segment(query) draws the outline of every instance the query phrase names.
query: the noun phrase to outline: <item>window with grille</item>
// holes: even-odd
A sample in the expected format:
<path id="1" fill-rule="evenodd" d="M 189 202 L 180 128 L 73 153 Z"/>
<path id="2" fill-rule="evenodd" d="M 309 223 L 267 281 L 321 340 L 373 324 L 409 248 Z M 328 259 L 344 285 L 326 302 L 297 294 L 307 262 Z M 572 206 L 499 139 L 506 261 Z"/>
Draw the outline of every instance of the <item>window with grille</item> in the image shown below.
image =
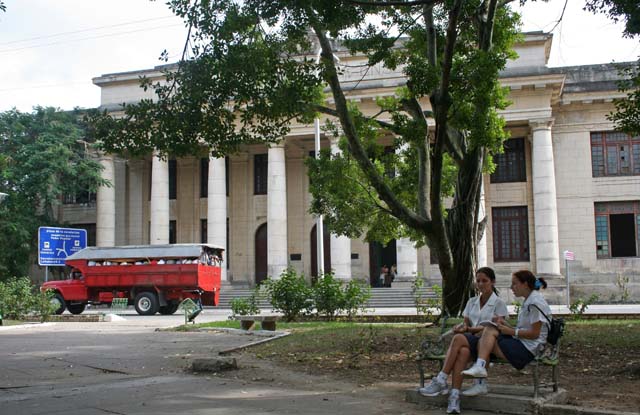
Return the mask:
<path id="1" fill-rule="evenodd" d="M 91 204 L 95 203 L 97 198 L 97 194 L 93 192 L 86 191 L 83 191 L 72 194 L 65 194 L 63 198 L 63 204 Z"/>
<path id="2" fill-rule="evenodd" d="M 267 194 L 268 166 L 268 154 L 255 154 L 254 157 L 254 194 L 256 195 Z"/>
<path id="3" fill-rule="evenodd" d="M 640 175 L 640 136 L 633 137 L 625 133 L 610 131 L 608 132 L 591 132 L 591 139 L 592 171 L 592 177 L 615 176 Z"/>
<path id="4" fill-rule="evenodd" d="M 598 258 L 635 257 L 640 256 L 640 201 L 629 201 L 627 202 L 598 202 L 594 204 L 595 216 L 596 244 L 596 253 Z"/>
<path id="5" fill-rule="evenodd" d="M 169 225 L 169 244 L 176 244 L 177 242 L 177 225 L 176 220 L 170 220 Z"/>
<path id="6" fill-rule="evenodd" d="M 200 222 L 201 243 L 205 244 L 208 243 L 207 224 L 207 219 L 201 219 Z"/>
<path id="7" fill-rule="evenodd" d="M 526 182 L 526 166 L 525 155 L 524 138 L 513 138 L 504 141 L 504 152 L 500 154 L 495 154 L 493 157 L 496 167 L 495 171 L 490 175 L 490 183 Z"/>
<path id="8" fill-rule="evenodd" d="M 493 253 L 495 262 L 516 262 L 529 261 L 528 210 L 526 206 L 519 206 L 515 207 L 508 207 L 492 208 L 493 240 Z"/>

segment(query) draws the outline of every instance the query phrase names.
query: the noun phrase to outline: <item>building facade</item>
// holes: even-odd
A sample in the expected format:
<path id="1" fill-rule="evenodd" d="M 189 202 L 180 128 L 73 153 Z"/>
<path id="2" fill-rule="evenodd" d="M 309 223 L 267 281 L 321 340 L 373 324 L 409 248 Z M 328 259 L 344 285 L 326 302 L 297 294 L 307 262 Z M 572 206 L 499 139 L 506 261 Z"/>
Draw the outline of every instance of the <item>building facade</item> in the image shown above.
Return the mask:
<path id="1" fill-rule="evenodd" d="M 484 210 L 488 218 L 487 231 L 480 248 L 480 264 L 494 267 L 499 275 L 498 284 L 508 288 L 512 271 L 525 267 L 548 277 L 561 299 L 567 269 L 563 253 L 570 250 L 575 256 L 568 269 L 574 296 L 597 290 L 602 299 L 613 300 L 627 291 L 632 299 L 637 293 L 640 264 L 640 138 L 615 132 L 606 116 L 614 109 L 612 100 L 623 95 L 616 90 L 617 70 L 611 65 L 547 68 L 552 36 L 545 33 L 528 33 L 516 48 L 519 58 L 510 62 L 501 75 L 501 83 L 510 89 L 510 106 L 502 112 L 512 138 L 505 143 L 505 153 L 496 157 L 497 170 L 484 178 Z M 308 213 L 311 198 L 304 159 L 314 155 L 314 125 L 293 125 L 289 135 L 272 147 L 252 145 L 229 157 L 218 159 L 185 158 L 162 160 L 152 154 L 142 159 L 128 159 L 102 154 L 103 176 L 114 184 L 100 189 L 94 202 L 64 204 L 63 221 L 89 230 L 90 242 L 103 246 L 138 244 L 206 242 L 227 247 L 226 270 L 223 278 L 229 285 L 252 286 L 269 275 L 277 275 L 289 265 L 308 276 L 316 275 L 316 219 Z M 438 267 L 431 258 L 428 247 L 417 249 L 406 239 L 395 240 L 385 247 L 325 233 L 324 265 L 342 279 L 365 278 L 375 285 L 382 265 L 397 264 L 399 284 L 421 275 L 436 283 L 440 279 Z M 343 86 L 352 88 L 347 97 L 358 101 L 364 112 L 377 113 L 374 98 L 392 94 L 403 82 L 402 72 L 379 67 L 362 74 L 355 64 L 364 59 L 338 50 L 341 62 L 353 63 L 343 76 Z M 161 80 L 161 67 L 148 70 L 102 75 L 93 81 L 102 90 L 101 107 L 118 113 L 119 104 L 153 97 L 138 86 L 141 75 Z M 331 137 L 322 137 L 321 146 L 339 151 Z"/>

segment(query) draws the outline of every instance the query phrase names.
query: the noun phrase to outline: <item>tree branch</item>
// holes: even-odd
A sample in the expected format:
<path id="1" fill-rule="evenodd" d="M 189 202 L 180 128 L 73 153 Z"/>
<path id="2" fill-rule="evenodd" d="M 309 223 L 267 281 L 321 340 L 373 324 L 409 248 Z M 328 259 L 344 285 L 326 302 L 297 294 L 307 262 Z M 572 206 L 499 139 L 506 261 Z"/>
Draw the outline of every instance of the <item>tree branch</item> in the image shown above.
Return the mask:
<path id="1" fill-rule="evenodd" d="M 321 61 L 324 67 L 324 76 L 331 88 L 340 122 L 349 145 L 349 151 L 356 161 L 380 197 L 387 205 L 394 216 L 415 229 L 424 231 L 429 229 L 431 225 L 430 221 L 407 208 L 395 195 L 369 159 L 364 148 L 358 139 L 355 125 L 349 114 L 347 102 L 341 87 L 330 41 L 313 17 L 311 25 L 317 36 L 322 50 L 321 55 Z"/>
<path id="2" fill-rule="evenodd" d="M 416 98 L 402 100 L 403 107 L 409 113 L 418 124 L 421 131 L 422 141 L 416 144 L 418 152 L 418 213 L 428 219 L 432 218 L 427 208 L 431 205 L 430 204 L 431 171 L 430 158 L 430 146 L 428 134 L 428 125 L 424 112 Z"/>
<path id="3" fill-rule="evenodd" d="M 403 1 L 399 0 L 393 1 L 394 0 L 386 1 L 377 1 L 355 0 L 349 0 L 349 3 L 362 6 L 378 6 L 382 7 L 393 6 L 404 6 L 427 5 L 434 5 L 441 2 L 443 0 L 411 0 Z"/>

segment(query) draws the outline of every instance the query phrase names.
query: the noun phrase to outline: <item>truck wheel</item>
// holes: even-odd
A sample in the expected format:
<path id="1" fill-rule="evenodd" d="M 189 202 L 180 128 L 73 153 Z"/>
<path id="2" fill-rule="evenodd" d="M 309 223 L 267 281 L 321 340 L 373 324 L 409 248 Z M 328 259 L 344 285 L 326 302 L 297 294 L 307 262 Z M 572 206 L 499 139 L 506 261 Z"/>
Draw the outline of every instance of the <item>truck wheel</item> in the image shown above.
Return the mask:
<path id="1" fill-rule="evenodd" d="M 75 304 L 68 304 L 67 306 L 67 310 L 68 308 L 69 312 L 75 315 L 81 314 L 85 309 L 86 304 L 84 303 L 77 303 Z"/>
<path id="2" fill-rule="evenodd" d="M 66 307 L 66 303 L 63 297 L 60 293 L 56 293 L 51 299 L 50 302 L 53 308 L 53 312 L 57 315 L 59 315 L 63 313 Z"/>
<path id="3" fill-rule="evenodd" d="M 160 306 L 159 309 L 160 314 L 167 315 L 171 315 L 175 313 L 177 311 L 179 304 L 175 303 L 171 303 L 166 306 Z"/>
<path id="4" fill-rule="evenodd" d="M 143 315 L 153 315 L 158 312 L 159 308 L 159 303 L 156 294 L 149 292 L 140 292 L 135 298 L 134 302 L 135 308 L 138 314 Z"/>

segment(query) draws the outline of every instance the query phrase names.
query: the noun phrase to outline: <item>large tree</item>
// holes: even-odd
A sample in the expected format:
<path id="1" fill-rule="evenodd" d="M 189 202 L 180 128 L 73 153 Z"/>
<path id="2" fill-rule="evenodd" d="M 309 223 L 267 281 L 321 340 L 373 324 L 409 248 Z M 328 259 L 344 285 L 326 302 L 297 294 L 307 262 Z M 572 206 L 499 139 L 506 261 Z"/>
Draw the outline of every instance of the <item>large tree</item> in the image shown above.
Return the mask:
<path id="1" fill-rule="evenodd" d="M 471 292 L 477 243 L 483 231 L 484 218 L 479 216 L 482 171 L 492 168 L 491 154 L 500 150 L 507 134 L 498 111 L 506 107 L 505 92 L 498 82 L 499 72 L 514 55 L 511 48 L 518 34 L 518 17 L 508 7 L 509 0 L 413 0 L 397 1 L 335 0 L 237 0 L 172 0 L 167 4 L 190 25 L 189 58 L 167 69 L 165 82 L 153 83 L 145 79 L 142 87 L 154 89 L 158 98 L 124 106 L 124 115 L 114 118 L 105 113 L 91 121 L 105 150 L 136 156 L 156 151 L 177 156 L 201 152 L 204 146 L 217 155 L 230 154 L 246 143 L 276 143 L 288 134 L 292 121 L 310 122 L 319 112 L 333 119 L 326 131 L 340 137 L 343 156 L 325 154 L 319 162 L 310 164 L 314 195 L 313 212 L 324 214 L 330 230 L 353 237 L 367 231 L 369 240 L 408 236 L 418 244 L 427 244 L 437 256 L 444 283 L 444 303 L 447 313 L 457 314 Z M 378 65 L 401 72 L 405 80 L 392 95 L 376 101 L 380 110 L 368 113 L 343 87 L 340 74 L 354 69 L 335 58 L 344 50 L 364 56 L 361 72 Z M 380 138 L 392 139 L 393 153 L 385 152 L 379 144 Z"/>
<path id="2" fill-rule="evenodd" d="M 614 100 L 616 110 L 608 117 L 616 123 L 616 128 L 630 134 L 640 135 L 640 55 L 638 61 L 632 65 L 622 65 L 620 70 L 623 80 L 618 83 L 620 91 L 628 93 L 625 98 Z M 615 22 L 624 22 L 623 36 L 630 38 L 640 38 L 640 7 L 637 0 L 588 0 L 585 5 L 586 9 L 595 13 L 603 13 Z"/>
<path id="3" fill-rule="evenodd" d="M 37 247 L 37 231 L 39 226 L 59 225 L 57 211 L 64 194 L 72 195 L 96 190 L 98 185 L 105 182 L 100 178 L 101 166 L 86 153 L 84 127 L 79 114 L 72 112 L 64 112 L 51 108 L 36 107 L 32 113 L 26 113 L 15 110 L 0 113 L 0 191 L 8 195 L 0 205 L 0 279 L 27 275 L 30 261 Z"/>

